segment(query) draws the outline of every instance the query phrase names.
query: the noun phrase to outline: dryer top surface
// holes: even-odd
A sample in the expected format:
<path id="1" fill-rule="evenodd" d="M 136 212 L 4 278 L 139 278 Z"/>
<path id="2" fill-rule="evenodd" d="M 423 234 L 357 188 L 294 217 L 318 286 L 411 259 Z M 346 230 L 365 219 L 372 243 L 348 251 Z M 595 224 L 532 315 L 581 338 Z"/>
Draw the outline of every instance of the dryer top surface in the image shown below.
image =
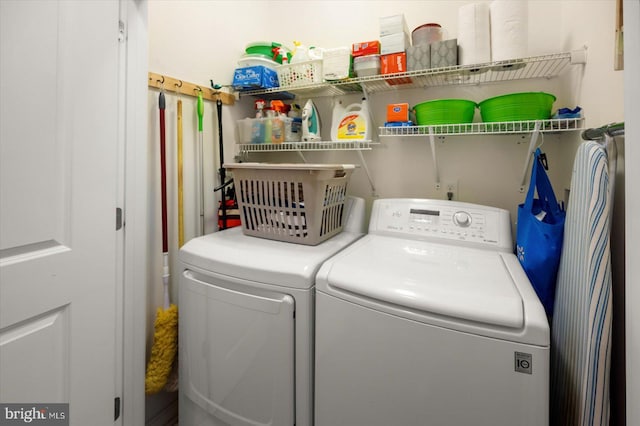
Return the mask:
<path id="1" fill-rule="evenodd" d="M 244 235 L 240 226 L 192 239 L 183 246 L 179 255 L 181 262 L 187 266 L 191 265 L 204 270 L 251 281 L 293 288 L 311 288 L 315 283 L 315 276 L 322 262 L 360 238 L 362 234 L 343 232 L 316 246 L 311 246 L 277 241 Z"/>

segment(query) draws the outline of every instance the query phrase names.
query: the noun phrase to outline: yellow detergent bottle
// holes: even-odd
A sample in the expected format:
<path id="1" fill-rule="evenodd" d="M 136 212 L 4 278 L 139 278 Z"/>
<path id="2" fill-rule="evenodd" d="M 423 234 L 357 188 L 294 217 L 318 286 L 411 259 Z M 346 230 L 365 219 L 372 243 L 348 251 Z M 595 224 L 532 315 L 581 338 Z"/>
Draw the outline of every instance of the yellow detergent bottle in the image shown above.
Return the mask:
<path id="1" fill-rule="evenodd" d="M 355 141 L 370 141 L 371 123 L 367 102 L 364 98 L 361 103 L 355 103 L 351 104 L 346 107 L 342 106 L 341 102 L 337 102 L 334 106 L 331 134 L 332 140 L 340 142 Z"/>

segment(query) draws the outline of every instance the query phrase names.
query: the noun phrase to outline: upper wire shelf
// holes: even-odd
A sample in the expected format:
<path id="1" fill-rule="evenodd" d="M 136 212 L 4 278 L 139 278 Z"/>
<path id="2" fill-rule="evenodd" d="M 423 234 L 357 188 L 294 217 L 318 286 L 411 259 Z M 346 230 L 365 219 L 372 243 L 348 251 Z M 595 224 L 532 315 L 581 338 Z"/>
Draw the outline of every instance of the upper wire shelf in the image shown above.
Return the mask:
<path id="1" fill-rule="evenodd" d="M 448 67 L 411 71 L 399 73 L 361 77 L 342 80 L 240 92 L 239 96 L 251 96 L 289 92 L 293 94 L 302 94 L 309 97 L 330 96 L 341 95 L 365 90 L 369 93 L 373 93 L 386 91 L 454 85 L 468 85 L 525 79 L 542 78 L 551 78 L 557 76 L 570 64 L 585 63 L 584 50 L 553 54 L 472 65 L 460 65 Z"/>
<path id="2" fill-rule="evenodd" d="M 401 127 L 379 127 L 379 136 L 383 137 L 388 136 L 427 136 L 431 134 L 438 136 L 449 135 L 472 135 L 495 134 L 513 134 L 530 133 L 534 131 L 536 123 L 540 121 L 540 132 L 552 132 L 577 131 L 583 129 L 584 118 L 569 118 L 567 119 L 556 119 L 523 121 L 501 122 L 487 122 L 456 124 L 429 125 Z"/>

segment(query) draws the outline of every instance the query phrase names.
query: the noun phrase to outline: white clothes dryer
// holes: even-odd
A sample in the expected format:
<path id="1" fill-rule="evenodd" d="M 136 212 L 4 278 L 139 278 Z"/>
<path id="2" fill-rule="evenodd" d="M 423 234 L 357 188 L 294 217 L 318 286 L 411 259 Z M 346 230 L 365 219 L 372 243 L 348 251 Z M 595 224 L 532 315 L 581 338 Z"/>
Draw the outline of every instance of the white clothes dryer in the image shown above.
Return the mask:
<path id="1" fill-rule="evenodd" d="M 513 253 L 509 212 L 501 209 L 452 201 L 405 199 L 380 199 L 374 201 L 368 234 L 324 263 L 317 276 L 316 289 L 315 426 L 451 425 L 499 426 L 548 425 L 549 347 L 549 327 L 543 308 L 517 259 Z"/>
<path id="2" fill-rule="evenodd" d="M 315 276 L 323 261 L 340 251 L 361 237 L 364 232 L 364 199 L 347 198 L 344 231 L 314 247 L 242 235 L 242 228 L 237 227 L 190 240 L 180 249 L 179 309 L 179 424 L 191 426 L 248 425 L 270 425 L 274 426 L 313 425 L 313 345 Z"/>

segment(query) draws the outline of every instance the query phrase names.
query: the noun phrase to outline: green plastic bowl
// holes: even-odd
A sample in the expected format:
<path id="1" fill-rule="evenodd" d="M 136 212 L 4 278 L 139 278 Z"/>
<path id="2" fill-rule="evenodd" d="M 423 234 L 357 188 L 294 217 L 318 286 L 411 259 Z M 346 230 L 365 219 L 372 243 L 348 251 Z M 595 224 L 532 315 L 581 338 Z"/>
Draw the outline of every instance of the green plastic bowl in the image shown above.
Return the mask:
<path id="1" fill-rule="evenodd" d="M 288 60 L 290 60 L 292 55 L 287 48 L 276 42 L 255 42 L 247 45 L 244 52 L 248 55 L 260 55 L 271 60 L 275 60 L 278 64 L 282 64 L 282 56 L 273 51 L 275 50 L 273 49 L 282 48 L 285 50 Z"/>
<path id="2" fill-rule="evenodd" d="M 536 120 L 548 119 L 551 115 L 552 106 L 556 98 L 554 95 L 543 92 L 523 92 L 503 95 L 487 99 L 479 103 L 479 107 L 481 116 L 483 122 L 495 122 Z"/>
<path id="3" fill-rule="evenodd" d="M 474 101 L 459 99 L 443 99 L 428 101 L 418 104 L 413 108 L 416 118 L 417 125 L 433 125 L 452 124 L 471 123 L 474 117 L 476 105 Z"/>

